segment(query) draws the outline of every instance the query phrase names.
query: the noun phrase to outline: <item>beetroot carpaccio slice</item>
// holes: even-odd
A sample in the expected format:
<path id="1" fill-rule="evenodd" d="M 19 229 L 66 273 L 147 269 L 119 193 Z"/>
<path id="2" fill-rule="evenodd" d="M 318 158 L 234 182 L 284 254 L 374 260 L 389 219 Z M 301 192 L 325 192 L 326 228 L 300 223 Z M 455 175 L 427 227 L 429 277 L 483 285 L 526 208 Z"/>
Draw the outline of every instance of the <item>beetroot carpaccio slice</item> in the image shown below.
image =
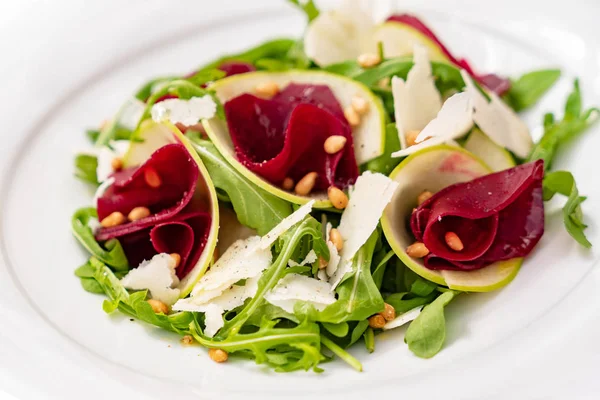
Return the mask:
<path id="1" fill-rule="evenodd" d="M 464 69 L 480 83 L 499 95 L 506 93 L 511 88 L 511 83 L 509 79 L 493 74 L 485 74 L 481 75 L 476 73 L 467 60 L 463 58 L 456 58 L 449 50 L 439 39 L 431 29 L 418 18 L 412 15 L 406 14 L 397 14 L 389 17 L 386 21 L 394 21 L 408 25 L 417 30 L 430 39 L 435 43 L 449 60 L 460 68 Z"/>
<path id="2" fill-rule="evenodd" d="M 314 190 L 324 190 L 333 185 L 342 188 L 354 183 L 358 176 L 358 167 L 355 159 L 351 128 L 344 116 L 343 110 L 329 87 L 322 85 L 296 84 L 292 83 L 271 99 L 265 99 L 249 94 L 243 94 L 227 102 L 224 106 L 229 129 L 238 160 L 250 170 L 274 184 L 279 185 L 288 176 L 297 181 L 310 172 L 315 172 L 319 175 Z M 333 135 L 343 136 L 348 140 L 343 150 L 333 155 L 327 154 L 323 148 L 324 140 Z"/>
<path id="3" fill-rule="evenodd" d="M 151 212 L 150 216 L 110 228 L 101 228 L 96 234 L 96 239 L 102 242 L 114 238 L 119 239 L 131 266 L 137 266 L 141 261 L 151 259 L 153 255 L 160 253 L 178 253 L 182 258 L 176 273 L 181 279 L 192 269 L 204 249 L 210 228 L 211 216 L 193 199 L 200 172 L 197 165 L 183 145 L 177 143 L 167 145 L 155 151 L 149 159 L 139 167 L 126 169 L 113 174 L 115 181 L 98 200 L 97 205 L 99 221 L 117 210 L 126 216 L 134 207 L 147 207 Z M 160 185 L 156 187 L 150 186 L 147 181 L 147 175 L 159 177 Z"/>
<path id="4" fill-rule="evenodd" d="M 419 206 L 411 217 L 410 226 L 416 239 L 423 242 L 431 253 L 423 260 L 426 267 L 435 270 L 472 270 L 481 268 L 498 261 L 527 256 L 542 237 L 544 230 L 544 205 L 542 195 L 543 161 L 539 160 L 499 172 L 478 178 L 469 182 L 456 184 L 443 189 Z M 464 249 L 460 251 L 453 250 L 446 244 L 445 237 L 446 232 L 455 232 L 464 244 Z"/>

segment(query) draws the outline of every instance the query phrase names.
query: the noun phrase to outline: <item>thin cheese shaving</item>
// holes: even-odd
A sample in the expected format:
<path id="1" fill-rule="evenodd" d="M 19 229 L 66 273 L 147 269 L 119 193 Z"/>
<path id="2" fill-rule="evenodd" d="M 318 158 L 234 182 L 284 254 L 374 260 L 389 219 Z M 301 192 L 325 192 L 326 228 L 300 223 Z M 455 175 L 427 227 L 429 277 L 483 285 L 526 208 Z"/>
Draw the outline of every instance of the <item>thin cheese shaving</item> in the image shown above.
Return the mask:
<path id="1" fill-rule="evenodd" d="M 297 274 L 288 274 L 282 278 L 270 292 L 265 295 L 265 299 L 270 303 L 277 306 L 290 313 L 293 313 L 296 302 L 305 302 L 310 304 L 320 311 L 336 301 L 335 296 L 332 292 L 330 285 L 326 282 L 309 277 Z"/>
<path id="2" fill-rule="evenodd" d="M 156 255 L 149 261 L 144 261 L 136 268 L 131 270 L 121 281 L 125 288 L 135 290 L 141 290 L 148 289 L 150 293 L 151 298 L 159 300 L 168 305 L 173 304 L 178 298 L 180 293 L 179 289 L 173 288 L 179 284 L 179 280 L 175 272 L 175 262 L 171 256 L 164 253 Z"/>
<path id="3" fill-rule="evenodd" d="M 210 95 L 206 95 L 202 97 L 193 97 L 188 100 L 178 99 L 167 99 L 153 105 L 151 111 L 152 119 L 156 122 L 160 122 L 168 120 L 175 124 L 180 123 L 186 126 L 196 125 L 202 119 L 209 119 L 214 117 L 216 113 L 217 107 L 216 103 Z"/>

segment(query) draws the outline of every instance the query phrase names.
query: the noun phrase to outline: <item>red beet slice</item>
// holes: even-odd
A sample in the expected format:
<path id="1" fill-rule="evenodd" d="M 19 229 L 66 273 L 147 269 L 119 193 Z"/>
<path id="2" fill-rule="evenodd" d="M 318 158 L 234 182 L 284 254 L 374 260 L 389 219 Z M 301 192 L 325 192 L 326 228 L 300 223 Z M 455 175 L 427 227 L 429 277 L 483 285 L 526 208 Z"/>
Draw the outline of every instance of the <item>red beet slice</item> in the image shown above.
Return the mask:
<path id="1" fill-rule="evenodd" d="M 113 227 L 100 229 L 95 236 L 98 241 L 105 241 L 116 237 L 121 241 L 130 265 L 134 266 L 158 253 L 177 253 L 181 255 L 182 261 L 177 271 L 178 276 L 183 277 L 192 269 L 204 249 L 210 228 L 211 216 L 203 210 L 201 206 L 193 200 L 199 175 L 199 168 L 183 145 L 177 143 L 167 145 L 159 149 L 140 167 L 127 169 L 114 174 L 115 182 L 98 200 L 97 207 L 100 220 L 116 211 L 127 215 L 133 208 L 142 206 L 150 209 L 151 215 L 145 218 Z M 147 184 L 145 176 L 148 171 L 154 171 L 160 178 L 161 186 L 155 189 Z"/>
<path id="2" fill-rule="evenodd" d="M 499 95 L 506 93 L 511 88 L 511 83 L 509 79 L 493 74 L 488 74 L 480 75 L 475 72 L 468 62 L 468 61 L 462 58 L 456 58 L 444 44 L 439 39 L 431 29 L 427 26 L 417 17 L 407 14 L 399 14 L 390 16 L 387 20 L 402 23 L 408 25 L 417 30 L 437 44 L 442 52 L 452 63 L 465 70 L 481 84 L 485 86 Z"/>
<path id="3" fill-rule="evenodd" d="M 226 77 L 244 73 L 256 71 L 256 68 L 252 64 L 240 61 L 226 61 L 217 68 L 226 73 Z"/>
<path id="4" fill-rule="evenodd" d="M 542 196 L 543 161 L 539 160 L 503 171 L 478 178 L 469 182 L 452 185 L 440 191 L 416 209 L 411 218 L 411 228 L 417 240 L 423 242 L 431 252 L 425 259 L 425 266 L 431 269 L 471 270 L 481 268 L 495 262 L 528 255 L 540 239 L 544 231 L 544 206 Z M 454 251 L 447 246 L 444 235 L 448 232 L 455 232 L 464 244 L 463 251 Z"/>
<path id="5" fill-rule="evenodd" d="M 231 137 L 239 160 L 249 169 L 278 186 L 286 176 L 297 181 L 310 172 L 317 172 L 318 178 L 314 190 L 323 190 L 332 185 L 344 188 L 355 182 L 358 176 L 351 129 L 337 100 L 329 88 L 323 85 L 290 84 L 276 96 L 268 101 L 247 93 L 225 103 L 225 111 Z M 332 155 L 326 153 L 323 148 L 324 141 L 331 135 L 338 135 L 346 137 L 347 141 L 343 151 Z"/>

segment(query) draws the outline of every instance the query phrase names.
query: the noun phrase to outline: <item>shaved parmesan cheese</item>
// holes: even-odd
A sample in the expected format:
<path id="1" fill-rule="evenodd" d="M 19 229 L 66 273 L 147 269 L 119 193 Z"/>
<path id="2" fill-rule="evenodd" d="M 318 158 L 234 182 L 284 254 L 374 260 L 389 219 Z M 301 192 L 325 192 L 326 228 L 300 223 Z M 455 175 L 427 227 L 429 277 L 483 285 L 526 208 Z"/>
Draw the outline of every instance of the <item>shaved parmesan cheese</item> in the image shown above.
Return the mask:
<path id="1" fill-rule="evenodd" d="M 470 95 L 466 93 L 459 93 L 452 96 L 445 102 L 437 116 L 421 131 L 416 140 L 417 144 L 392 154 L 392 157 L 403 157 L 409 155 L 425 148 L 444 143 L 459 138 L 468 132 L 473 127 L 473 108 Z"/>
<path id="2" fill-rule="evenodd" d="M 300 263 L 298 263 L 293 260 L 289 260 L 288 262 L 288 266 L 292 267 L 299 266 L 304 266 L 309 264 L 313 264 L 317 259 L 318 258 L 314 250 L 311 250 L 306 256 L 304 260 Z"/>
<path id="3" fill-rule="evenodd" d="M 406 133 L 410 131 L 421 131 L 431 121 L 437 116 L 442 107 L 442 96 L 436 88 L 427 49 L 422 46 L 416 45 L 414 48 L 414 65 L 409 72 L 406 81 L 394 76 L 391 83 L 394 102 L 396 124 L 402 148 L 406 148 Z"/>
<path id="4" fill-rule="evenodd" d="M 416 319 L 420 314 L 423 306 L 419 306 L 402 314 L 398 316 L 393 320 L 388 322 L 384 325 L 383 330 L 388 330 L 396 328 L 401 326 Z"/>
<path id="5" fill-rule="evenodd" d="M 340 262 L 337 269 L 331 278 L 332 290 L 341 282 L 343 278 L 351 269 L 352 260 L 360 248 L 368 239 L 375 229 L 386 206 L 390 202 L 397 187 L 398 183 L 382 174 L 365 171 L 357 180 L 352 191 L 348 205 L 342 215 L 340 224 L 337 228 L 344 240 L 344 245 L 340 255 Z"/>
<path id="6" fill-rule="evenodd" d="M 224 325 L 223 315 L 224 311 L 221 307 L 213 304 L 209 304 L 202 310 L 205 314 L 205 335 L 209 337 L 213 337 Z"/>
<path id="7" fill-rule="evenodd" d="M 234 284 L 241 280 L 256 277 L 271 264 L 272 258 L 270 248 L 264 249 L 259 247 L 261 238 L 257 235 L 244 240 L 238 240 L 227 250 L 200 280 L 195 286 L 192 292 L 192 296 L 196 304 L 203 304 L 219 296 Z"/>
<path id="8" fill-rule="evenodd" d="M 156 122 L 160 122 L 168 120 L 175 124 L 180 123 L 186 126 L 196 125 L 202 119 L 208 119 L 215 116 L 217 108 L 216 103 L 210 95 L 206 95 L 202 97 L 193 97 L 188 100 L 178 99 L 167 99 L 153 105 L 151 111 L 152 119 Z"/>
<path id="9" fill-rule="evenodd" d="M 265 299 L 270 303 L 277 306 L 290 313 L 293 313 L 296 302 L 300 301 L 312 304 L 316 309 L 320 311 L 337 300 L 332 292 L 330 285 L 326 282 L 309 277 L 297 274 L 288 274 L 282 278 L 270 292 L 265 295 Z"/>
<path id="10" fill-rule="evenodd" d="M 94 153 L 97 158 L 97 166 L 96 173 L 98 182 L 104 182 L 114 171 L 112 167 L 112 161 L 116 158 L 122 158 L 129 148 L 130 144 L 129 140 L 120 140 L 116 141 L 111 141 L 108 146 L 95 149 Z"/>
<path id="11" fill-rule="evenodd" d="M 494 92 L 487 92 L 491 99 L 490 103 L 476 86 L 471 77 L 466 71 L 462 70 L 461 74 L 466 84 L 467 90 L 472 99 L 475 110 L 473 117 L 474 121 L 485 134 L 493 141 L 497 144 L 511 151 L 521 158 L 526 158 L 533 147 L 533 142 L 527 126 L 510 107 L 503 102 Z"/>
<path id="12" fill-rule="evenodd" d="M 179 285 L 179 280 L 175 272 L 175 262 L 169 254 L 162 253 L 154 256 L 150 261 L 144 261 L 136 268 L 131 270 L 121 281 L 125 288 L 135 290 L 141 290 L 148 289 L 150 293 L 151 298 L 159 300 L 168 305 L 172 304 L 179 298 L 180 290 L 172 287 Z"/>
<path id="13" fill-rule="evenodd" d="M 284 219 L 275 227 L 260 240 L 259 248 L 264 249 L 270 248 L 273 244 L 281 235 L 287 231 L 293 226 L 303 220 L 311 211 L 312 207 L 315 202 L 316 201 L 312 200 L 302 206 L 297 210 L 293 213 Z"/>
<path id="14" fill-rule="evenodd" d="M 324 281 L 328 281 L 329 280 L 329 276 L 327 275 L 326 271 L 321 269 L 317 272 L 317 276 L 320 280 Z"/>
<path id="15" fill-rule="evenodd" d="M 132 131 L 136 129 L 139 122 L 145 110 L 146 105 L 147 104 L 135 98 L 130 98 L 122 107 L 118 114 L 117 119 L 118 124 L 123 127 Z"/>
<path id="16" fill-rule="evenodd" d="M 304 36 L 304 49 L 309 58 L 313 59 L 320 67 L 357 58 L 360 54 L 368 52 L 375 53 L 376 47 L 372 33 L 374 26 L 374 22 L 368 9 L 363 9 L 359 0 L 344 0 L 338 10 L 321 12 L 309 25 Z"/>

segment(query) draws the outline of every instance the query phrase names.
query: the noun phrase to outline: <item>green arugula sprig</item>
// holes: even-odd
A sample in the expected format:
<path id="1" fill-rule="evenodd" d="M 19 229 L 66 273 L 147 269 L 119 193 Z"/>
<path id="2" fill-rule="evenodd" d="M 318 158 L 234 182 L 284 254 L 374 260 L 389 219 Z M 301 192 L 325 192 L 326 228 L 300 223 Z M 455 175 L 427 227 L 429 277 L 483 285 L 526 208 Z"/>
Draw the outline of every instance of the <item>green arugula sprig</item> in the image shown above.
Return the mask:
<path id="1" fill-rule="evenodd" d="M 529 72 L 512 82 L 510 90 L 503 97 L 506 102 L 517 112 L 524 110 L 532 106 L 557 82 L 561 75 L 561 71 L 557 69 L 548 69 Z"/>
<path id="2" fill-rule="evenodd" d="M 304 12 L 307 17 L 309 23 L 319 16 L 320 12 L 316 6 L 313 0 L 287 0 L 292 4 Z"/>

